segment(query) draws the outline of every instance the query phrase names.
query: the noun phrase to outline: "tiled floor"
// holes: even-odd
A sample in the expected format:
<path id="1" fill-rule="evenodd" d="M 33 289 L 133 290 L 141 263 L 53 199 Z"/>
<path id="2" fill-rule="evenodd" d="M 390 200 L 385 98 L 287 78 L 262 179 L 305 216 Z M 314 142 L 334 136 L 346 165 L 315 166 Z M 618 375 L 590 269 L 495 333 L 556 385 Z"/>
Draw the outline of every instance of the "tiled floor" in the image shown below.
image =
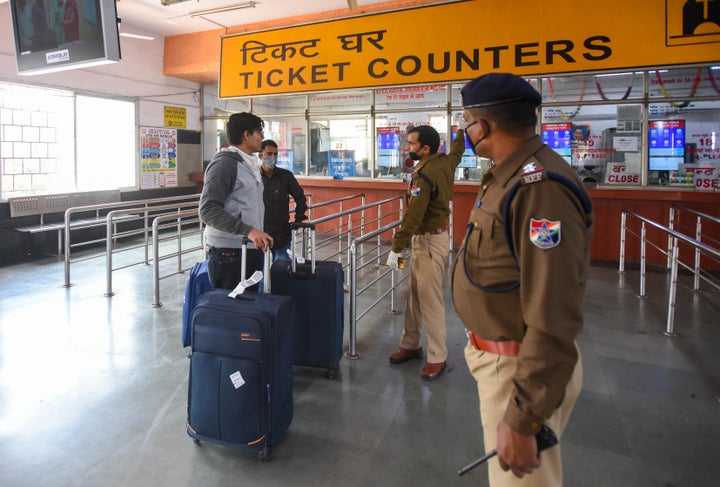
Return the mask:
<path id="1" fill-rule="evenodd" d="M 272 462 L 260 463 L 254 454 L 211 445 L 196 446 L 184 431 L 189 358 L 179 342 L 184 275 L 162 280 L 162 308 L 152 308 L 151 270 L 143 265 L 114 273 L 115 297 L 105 298 L 104 264 L 97 260 L 73 264 L 73 287 L 63 288 L 63 262 L 49 258 L 0 267 L 0 486 L 393 486 L 487 486 L 486 471 L 483 466 L 460 478 L 456 470 L 483 453 L 476 390 L 463 360 L 464 331 L 447 298 L 449 372 L 430 384 L 419 379 L 420 361 L 390 366 L 386 357 L 398 344 L 403 316 L 378 307 L 358 322 L 358 347 L 363 359 L 341 361 L 341 379 L 330 381 L 317 369 L 295 369 L 295 416 L 288 434 L 275 448 Z M 684 280 L 679 292 L 676 325 L 680 335 L 672 338 L 662 335 L 666 311 L 667 278 L 663 272 L 649 275 L 647 299 L 638 300 L 638 272 L 632 271 L 621 277 L 613 267 L 593 266 L 586 301 L 586 326 L 579 339 L 585 370 L 584 388 L 562 442 L 567 486 L 714 486 L 720 481 L 720 299 L 717 291 L 693 294 Z M 404 310 L 404 295 L 398 305 Z"/>

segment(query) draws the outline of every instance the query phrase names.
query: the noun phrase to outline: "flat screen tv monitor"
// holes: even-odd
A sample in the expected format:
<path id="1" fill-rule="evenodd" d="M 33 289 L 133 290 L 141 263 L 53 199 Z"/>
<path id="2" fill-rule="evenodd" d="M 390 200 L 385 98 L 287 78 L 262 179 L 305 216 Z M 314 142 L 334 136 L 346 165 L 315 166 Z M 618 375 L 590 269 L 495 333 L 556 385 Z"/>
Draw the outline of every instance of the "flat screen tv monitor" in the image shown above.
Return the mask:
<path id="1" fill-rule="evenodd" d="M 466 137 L 465 139 L 465 150 L 462 157 L 461 161 L 458 167 L 465 168 L 473 168 L 477 167 L 477 156 L 475 155 L 471 146 Z M 457 126 L 453 125 L 452 128 L 452 140 L 454 141 L 456 137 L 458 128 Z"/>
<path id="2" fill-rule="evenodd" d="M 649 122 L 648 132 L 649 166 L 649 170 L 654 171 L 676 171 L 679 164 L 683 163 L 685 158 L 685 120 L 656 120 Z"/>
<path id="3" fill-rule="evenodd" d="M 59 7 L 56 0 L 10 0 L 11 14 L 14 36 L 17 67 L 19 74 L 41 74 L 120 61 L 120 50 L 117 14 L 115 0 L 66 0 Z"/>
<path id="4" fill-rule="evenodd" d="M 571 155 L 573 130 L 572 123 L 546 123 L 541 125 L 542 141 L 568 161 Z"/>

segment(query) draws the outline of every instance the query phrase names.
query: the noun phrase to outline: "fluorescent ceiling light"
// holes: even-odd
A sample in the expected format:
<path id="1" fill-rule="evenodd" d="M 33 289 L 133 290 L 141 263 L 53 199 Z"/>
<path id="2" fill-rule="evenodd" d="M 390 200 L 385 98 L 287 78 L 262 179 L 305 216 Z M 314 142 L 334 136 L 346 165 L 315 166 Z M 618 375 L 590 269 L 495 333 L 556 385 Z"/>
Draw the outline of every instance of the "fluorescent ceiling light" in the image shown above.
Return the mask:
<path id="1" fill-rule="evenodd" d="M 155 37 L 136 34 L 122 32 L 118 35 L 121 37 L 131 38 L 135 39 L 146 40 L 153 40 L 156 38 Z"/>
<path id="2" fill-rule="evenodd" d="M 190 17 L 195 17 L 237 10 L 247 8 L 255 8 L 255 5 L 259 2 L 251 1 L 230 5 L 202 10 L 188 12 Z"/>
<path id="3" fill-rule="evenodd" d="M 190 0 L 160 0 L 161 5 L 165 6 L 169 6 L 174 4 L 181 3 L 188 1 Z"/>

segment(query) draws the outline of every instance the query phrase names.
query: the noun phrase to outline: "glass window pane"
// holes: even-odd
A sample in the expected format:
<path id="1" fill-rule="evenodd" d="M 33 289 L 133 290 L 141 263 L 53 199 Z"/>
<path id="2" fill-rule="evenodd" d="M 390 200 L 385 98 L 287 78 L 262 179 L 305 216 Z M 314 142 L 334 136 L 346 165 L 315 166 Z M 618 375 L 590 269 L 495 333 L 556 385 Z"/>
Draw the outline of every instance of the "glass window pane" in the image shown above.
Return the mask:
<path id="1" fill-rule="evenodd" d="M 309 174 L 338 177 L 369 176 L 369 156 L 371 148 L 369 137 L 370 116 L 338 117 L 311 118 L 310 125 L 310 163 Z"/>
<path id="2" fill-rule="evenodd" d="M 214 155 L 223 147 L 227 146 L 228 142 L 225 127 L 228 118 L 205 118 L 203 121 L 203 156 L 204 166 L 205 168 Z"/>
<path id="3" fill-rule="evenodd" d="M 18 196 L 66 192 L 74 190 L 75 152 L 73 93 L 68 91 L 40 88 L 9 83 L 0 83 L 0 163 L 2 186 L 1 199 Z"/>
<path id="4" fill-rule="evenodd" d="M 640 99 L 643 95 L 643 77 L 642 72 L 632 72 L 630 73 L 619 73 L 596 75 L 586 81 L 586 88 L 584 96 L 584 100 L 588 101 L 595 100 L 614 101 L 632 99 Z"/>
<path id="5" fill-rule="evenodd" d="M 385 178 L 402 178 L 404 174 L 411 173 L 415 164 L 413 160 L 409 158 L 404 148 L 407 138 L 407 130 L 412 127 L 422 125 L 430 125 L 437 130 L 440 136 L 440 143 L 439 152 L 445 152 L 448 146 L 447 117 L 444 112 L 433 112 L 419 111 L 413 112 L 385 113 L 376 115 L 376 139 L 377 153 L 374 171 L 376 177 Z"/>
<path id="6" fill-rule="evenodd" d="M 561 155 L 566 162 L 574 167 L 583 181 L 587 183 L 604 184 L 640 185 L 642 168 L 641 157 L 644 138 L 641 129 L 642 110 L 640 105 L 582 105 L 574 117 L 570 118 L 567 114 L 552 107 L 542 107 L 541 134 L 544 142 Z"/>
<path id="7" fill-rule="evenodd" d="M 686 104 L 692 103 L 692 98 L 696 96 L 720 96 L 720 65 L 713 68 L 707 67 L 649 71 L 649 98 L 687 98 Z"/>
<path id="8" fill-rule="evenodd" d="M 345 91 L 343 92 L 334 92 L 309 95 L 309 109 L 311 113 L 325 112 L 367 110 L 369 112 L 372 102 L 372 92 L 368 91 Z"/>
<path id="9" fill-rule="evenodd" d="M 542 79 L 542 84 L 543 104 L 555 102 L 569 102 L 582 101 L 585 97 L 588 88 L 587 77 L 583 76 L 567 76 L 563 77 L 551 77 Z M 571 108 L 565 107 L 564 111 L 572 110 Z"/>
<path id="10" fill-rule="evenodd" d="M 648 127 L 648 184 L 652 186 L 658 185 L 682 187 L 699 191 L 720 191 L 720 101 L 687 101 L 675 103 L 650 104 L 650 117 Z"/>
<path id="11" fill-rule="evenodd" d="M 274 140 L 278 145 L 279 151 L 277 165 L 289 170 L 298 175 L 305 175 L 306 169 L 306 154 L 307 140 L 306 125 L 304 117 L 264 117 L 265 125 L 265 138 Z"/>
<path id="12" fill-rule="evenodd" d="M 77 133 L 77 189 L 81 191 L 130 187 L 136 187 L 136 149 L 135 102 L 92 97 L 78 96 L 76 103 Z"/>
<path id="13" fill-rule="evenodd" d="M 375 90 L 376 110 L 390 110 L 402 108 L 416 108 L 420 107 L 429 108 L 446 106 L 447 100 L 447 85 L 424 85 L 422 86 L 400 87 L 387 88 Z"/>
<path id="14" fill-rule="evenodd" d="M 297 114 L 304 115 L 306 107 L 307 98 L 304 94 L 297 96 L 285 96 L 263 97 L 252 98 L 252 112 L 261 117 L 276 114 Z"/>

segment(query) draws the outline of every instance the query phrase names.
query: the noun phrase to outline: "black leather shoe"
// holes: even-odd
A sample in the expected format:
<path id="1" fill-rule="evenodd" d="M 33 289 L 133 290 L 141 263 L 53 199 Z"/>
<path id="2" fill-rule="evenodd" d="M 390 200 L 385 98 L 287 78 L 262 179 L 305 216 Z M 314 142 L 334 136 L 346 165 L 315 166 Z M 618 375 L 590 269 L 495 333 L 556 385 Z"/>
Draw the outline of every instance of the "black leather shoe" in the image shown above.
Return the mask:
<path id="1" fill-rule="evenodd" d="M 399 348 L 389 356 L 389 361 L 393 364 L 397 364 L 405 362 L 412 359 L 420 359 L 423 357 L 422 348 L 419 348 L 414 350 L 410 350 Z"/>
<path id="2" fill-rule="evenodd" d="M 430 381 L 434 380 L 440 376 L 446 367 L 446 362 L 439 363 L 426 363 L 421 372 L 421 377 L 423 380 Z"/>

